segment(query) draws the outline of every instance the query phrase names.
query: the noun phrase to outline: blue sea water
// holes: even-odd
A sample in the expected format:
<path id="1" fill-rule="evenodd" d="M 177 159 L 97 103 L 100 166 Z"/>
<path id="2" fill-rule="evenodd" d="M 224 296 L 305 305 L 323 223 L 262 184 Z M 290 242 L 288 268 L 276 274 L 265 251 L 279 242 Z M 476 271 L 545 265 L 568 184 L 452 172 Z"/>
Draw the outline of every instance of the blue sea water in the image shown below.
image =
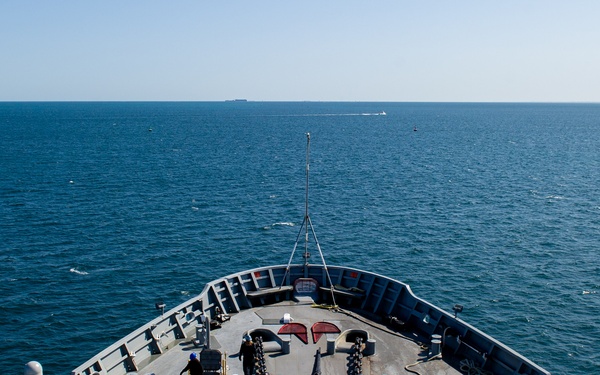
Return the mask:
<path id="1" fill-rule="evenodd" d="M 21 375 L 26 361 L 41 361 L 46 374 L 65 374 L 110 344 L 157 315 L 154 304 L 163 300 L 169 309 L 200 292 L 206 281 L 254 266 L 286 264 L 304 214 L 305 133 L 311 132 L 310 214 L 327 262 L 364 268 L 409 283 L 417 295 L 445 309 L 459 303 L 465 307 L 461 317 L 556 374 L 600 374 L 600 190 L 600 104 L 517 104 L 216 102 L 212 103 L 0 103 L 0 372 Z"/>

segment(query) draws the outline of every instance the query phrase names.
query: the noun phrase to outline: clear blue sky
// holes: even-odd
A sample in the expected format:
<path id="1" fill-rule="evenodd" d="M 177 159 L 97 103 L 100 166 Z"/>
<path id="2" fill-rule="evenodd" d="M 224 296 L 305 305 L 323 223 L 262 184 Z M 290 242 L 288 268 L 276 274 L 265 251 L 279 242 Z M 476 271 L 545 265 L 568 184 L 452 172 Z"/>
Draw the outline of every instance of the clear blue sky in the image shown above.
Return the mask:
<path id="1" fill-rule="evenodd" d="M 66 0 L 0 0 L 0 101 L 57 100 L 177 100 L 208 101 L 241 98 L 270 101 L 469 101 L 600 102 L 600 0 L 552 1 L 503 0 L 499 1 L 422 1 L 355 1 L 351 0 L 313 1 L 203 1 L 106 0 L 98 1 Z"/>

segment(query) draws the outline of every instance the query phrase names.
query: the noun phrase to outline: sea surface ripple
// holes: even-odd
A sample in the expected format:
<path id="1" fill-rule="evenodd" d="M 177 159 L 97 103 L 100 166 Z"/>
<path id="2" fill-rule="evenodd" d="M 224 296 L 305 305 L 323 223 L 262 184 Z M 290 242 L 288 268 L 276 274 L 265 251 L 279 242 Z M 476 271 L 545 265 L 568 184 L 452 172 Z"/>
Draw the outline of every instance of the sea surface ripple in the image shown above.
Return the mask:
<path id="1" fill-rule="evenodd" d="M 0 103 L 0 367 L 5 374 L 21 374 L 26 361 L 41 361 L 46 374 L 64 374 L 157 315 L 154 304 L 162 300 L 171 308 L 201 292 L 204 282 L 258 265 L 286 264 L 304 214 L 306 133 L 311 132 L 310 215 L 328 264 L 348 265 L 372 271 L 409 283 L 417 295 L 449 311 L 456 302 L 466 306 L 460 317 L 518 351 L 555 374 L 587 375 L 600 372 L 600 293 L 600 104 L 298 103 L 228 102 L 220 103 Z"/>

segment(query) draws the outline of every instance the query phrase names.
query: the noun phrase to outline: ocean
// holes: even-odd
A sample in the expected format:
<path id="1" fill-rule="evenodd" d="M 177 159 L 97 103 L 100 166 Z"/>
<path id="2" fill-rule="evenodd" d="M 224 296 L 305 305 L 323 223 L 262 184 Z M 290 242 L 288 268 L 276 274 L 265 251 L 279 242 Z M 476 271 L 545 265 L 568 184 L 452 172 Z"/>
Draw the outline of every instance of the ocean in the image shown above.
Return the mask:
<path id="1" fill-rule="evenodd" d="M 465 306 L 460 317 L 556 374 L 587 375 L 600 372 L 600 189 L 600 104 L 593 104 L 246 102 L 149 102 L 0 103 L 0 367 L 2 374 L 22 374 L 25 362 L 39 360 L 46 375 L 65 374 L 101 350 L 159 314 L 154 304 L 162 300 L 169 309 L 200 293 L 206 281 L 252 267 L 287 263 L 304 215 L 306 134 L 311 133 L 309 211 L 327 264 L 348 265 L 376 272 L 410 284 L 416 295 L 450 312 L 455 303 Z"/>

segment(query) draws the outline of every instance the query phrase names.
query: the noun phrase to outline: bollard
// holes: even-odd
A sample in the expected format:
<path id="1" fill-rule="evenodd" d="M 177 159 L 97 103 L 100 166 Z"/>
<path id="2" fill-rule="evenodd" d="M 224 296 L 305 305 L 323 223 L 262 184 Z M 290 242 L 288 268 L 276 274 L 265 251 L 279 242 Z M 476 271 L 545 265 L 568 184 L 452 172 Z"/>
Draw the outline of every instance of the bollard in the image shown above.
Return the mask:
<path id="1" fill-rule="evenodd" d="M 364 350 L 363 353 L 365 356 L 369 356 L 374 355 L 376 351 L 375 348 L 376 340 L 374 339 L 369 339 L 366 341 L 366 345 Z"/>
<path id="2" fill-rule="evenodd" d="M 291 350 L 291 338 L 289 337 L 283 337 L 282 340 L 282 352 L 285 354 L 289 354 Z"/>
<path id="3" fill-rule="evenodd" d="M 196 328 L 196 341 L 195 343 L 197 347 L 204 346 L 206 345 L 206 330 L 204 325 L 202 324 L 197 324 L 195 328 Z"/>
<path id="4" fill-rule="evenodd" d="M 442 340 L 437 339 L 433 339 L 432 341 L 431 339 L 431 348 L 429 354 L 432 357 L 437 355 L 441 353 L 440 352 L 442 345 Z"/>
<path id="5" fill-rule="evenodd" d="M 327 354 L 330 355 L 334 354 L 335 352 L 336 341 L 335 338 L 331 337 L 332 338 L 327 338 Z"/>
<path id="6" fill-rule="evenodd" d="M 430 351 L 430 356 L 435 356 L 441 353 L 441 335 L 437 334 L 433 334 L 432 337 Z"/>

